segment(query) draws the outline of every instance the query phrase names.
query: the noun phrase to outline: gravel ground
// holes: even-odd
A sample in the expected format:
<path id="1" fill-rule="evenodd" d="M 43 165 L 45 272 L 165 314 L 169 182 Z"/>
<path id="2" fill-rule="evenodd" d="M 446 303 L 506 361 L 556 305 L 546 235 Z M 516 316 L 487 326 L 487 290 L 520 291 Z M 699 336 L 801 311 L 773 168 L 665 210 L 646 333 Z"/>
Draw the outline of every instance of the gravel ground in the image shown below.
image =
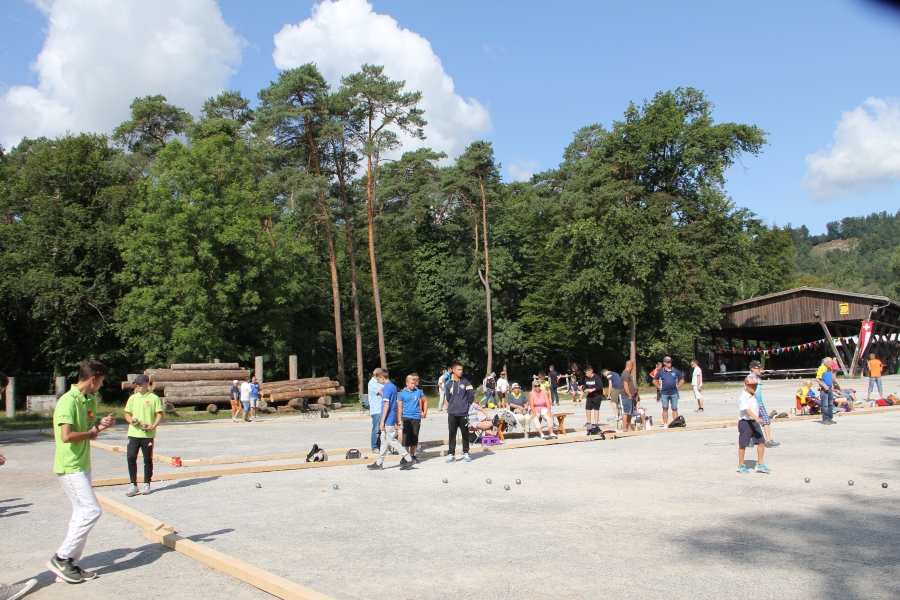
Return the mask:
<path id="1" fill-rule="evenodd" d="M 773 434 L 783 445 L 765 452 L 772 475 L 736 473 L 736 428 L 671 432 L 633 438 L 475 454 L 472 463 L 445 464 L 442 459 L 423 460 L 414 471 L 401 473 L 394 462 L 381 473 L 354 466 L 160 482 L 151 496 L 125 499 L 123 486 L 100 489 L 102 493 L 172 525 L 182 535 L 338 599 L 401 598 L 586 598 L 605 592 L 625 597 L 760 598 L 890 598 L 900 596 L 900 569 L 893 558 L 898 552 L 898 459 L 900 413 L 840 418 L 833 428 L 809 421 L 773 425 Z M 146 540 L 132 524 L 106 514 L 92 534 L 84 564 L 104 576 L 78 587 L 52 583 L 52 576 L 44 570 L 36 598 L 87 593 L 102 597 L 169 597 L 178 585 L 178 597 L 263 597 L 260 591 Z M 51 471 L 53 442 L 28 431 L 0 435 L 0 449 L 10 461 L 0 471 L 0 521 L 5 544 L 0 552 L 0 580 L 12 582 L 38 575 L 63 535 L 70 508 Z M 313 442 L 325 446 L 366 448 L 369 424 L 365 419 L 161 427 L 158 452 L 192 459 L 307 451 Z M 735 418 L 738 389 L 707 393 L 707 417 Z M 95 478 L 124 475 L 124 454 L 93 450 Z M 794 381 L 765 383 L 767 407 L 789 409 L 798 383 Z M 423 423 L 423 439 L 446 438 L 445 415 L 434 414 Z M 682 409 L 691 423 L 694 405 L 688 390 Z M 124 431 L 100 439 L 108 444 L 124 442 Z M 900 381 L 895 375 L 885 382 L 892 391 Z M 561 411 L 581 413 L 581 407 L 562 406 Z M 157 473 L 176 470 L 157 462 Z M 574 414 L 569 423 L 579 426 L 584 422 Z M 660 406 L 647 402 L 656 417 Z"/>

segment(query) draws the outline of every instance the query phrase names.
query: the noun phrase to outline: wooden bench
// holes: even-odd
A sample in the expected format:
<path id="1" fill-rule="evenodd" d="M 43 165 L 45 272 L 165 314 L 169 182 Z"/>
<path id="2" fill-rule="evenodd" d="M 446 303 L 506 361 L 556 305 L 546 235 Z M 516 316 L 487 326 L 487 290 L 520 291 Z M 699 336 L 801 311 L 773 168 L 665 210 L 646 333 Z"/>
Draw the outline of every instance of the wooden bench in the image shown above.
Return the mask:
<path id="1" fill-rule="evenodd" d="M 567 432 L 564 426 L 564 422 L 566 417 L 571 415 L 574 413 L 553 413 L 553 417 L 557 418 L 557 424 L 558 424 L 557 428 L 559 432 L 564 435 L 568 433 Z"/>

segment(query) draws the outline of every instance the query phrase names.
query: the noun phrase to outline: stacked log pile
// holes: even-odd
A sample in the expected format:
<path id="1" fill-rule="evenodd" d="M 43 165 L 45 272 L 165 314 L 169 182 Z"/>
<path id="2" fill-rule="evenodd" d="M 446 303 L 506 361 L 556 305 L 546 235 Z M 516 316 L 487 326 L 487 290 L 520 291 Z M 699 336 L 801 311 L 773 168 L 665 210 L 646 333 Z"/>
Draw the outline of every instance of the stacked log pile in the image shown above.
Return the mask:
<path id="1" fill-rule="evenodd" d="M 331 395 L 344 395 L 344 389 L 337 381 L 333 381 L 326 377 L 270 382 L 261 384 L 261 396 L 271 404 L 287 402 L 288 406 L 301 409 L 305 399 L 310 408 L 316 408 L 316 405 L 331 405 Z"/>
<path id="2" fill-rule="evenodd" d="M 194 405 L 204 407 L 213 412 L 216 405 L 227 405 L 230 401 L 230 392 L 233 380 L 241 382 L 251 374 L 249 370 L 243 369 L 236 363 L 192 363 L 190 364 L 174 364 L 168 369 L 148 369 L 143 372 L 153 383 L 153 391 L 164 398 L 165 405 L 176 406 Z M 128 381 L 122 383 L 122 389 L 133 389 L 132 381 L 136 375 L 128 375 Z"/>

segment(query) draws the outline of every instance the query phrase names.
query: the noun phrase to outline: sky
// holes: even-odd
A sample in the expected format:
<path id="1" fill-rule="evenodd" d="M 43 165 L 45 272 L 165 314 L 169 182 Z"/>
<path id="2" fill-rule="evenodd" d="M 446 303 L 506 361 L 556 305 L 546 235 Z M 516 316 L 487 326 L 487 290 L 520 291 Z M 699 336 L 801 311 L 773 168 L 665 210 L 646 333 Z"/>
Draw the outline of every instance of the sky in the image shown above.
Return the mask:
<path id="1" fill-rule="evenodd" d="M 195 114 L 204 100 L 224 89 L 237 89 L 251 99 L 283 70 L 313 61 L 333 86 L 363 63 L 383 64 L 388 75 L 423 93 L 427 141 L 405 140 L 404 150 L 426 145 L 456 157 L 472 140 L 492 141 L 505 181 L 522 180 L 559 164 L 563 150 L 577 129 L 596 122 L 609 127 L 632 102 L 639 103 L 658 92 L 687 86 L 703 90 L 714 105 L 714 120 L 757 125 L 768 133 L 768 144 L 759 157 L 745 156 L 729 171 L 726 189 L 737 205 L 747 207 L 770 224 L 808 225 L 812 233 L 823 233 L 827 222 L 881 211 L 898 212 L 900 201 L 900 13 L 866 0 L 836 0 L 744 3 L 715 1 L 553 2 L 507 1 L 311 0 L 153 0 L 4 0 L 0 5 L 0 144 L 9 149 L 22 138 L 82 131 L 108 132 L 127 118 L 133 97 L 159 93 Z"/>

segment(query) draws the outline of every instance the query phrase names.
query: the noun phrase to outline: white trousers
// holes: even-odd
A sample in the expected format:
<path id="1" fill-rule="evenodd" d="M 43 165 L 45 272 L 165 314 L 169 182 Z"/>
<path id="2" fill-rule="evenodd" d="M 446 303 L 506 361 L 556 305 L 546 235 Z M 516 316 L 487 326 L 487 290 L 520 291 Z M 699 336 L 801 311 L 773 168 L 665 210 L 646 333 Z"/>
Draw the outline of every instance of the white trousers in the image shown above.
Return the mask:
<path id="1" fill-rule="evenodd" d="M 397 439 L 398 432 L 393 425 L 389 426 L 385 424 L 385 430 L 381 432 L 381 446 L 379 456 L 377 460 L 377 464 L 383 464 L 386 455 L 388 451 L 388 447 L 392 448 L 397 451 L 402 458 L 405 458 L 409 455 L 407 451 Z"/>
<path id="2" fill-rule="evenodd" d="M 60 559 L 73 559 L 73 564 L 77 564 L 84 550 L 89 533 L 102 514 L 102 511 L 92 487 L 91 472 L 79 472 L 68 474 L 58 474 L 58 480 L 72 503 L 73 511 L 69 524 L 67 536 L 56 553 Z"/>
<path id="3" fill-rule="evenodd" d="M 445 405 L 445 392 L 443 386 L 439 385 L 438 387 L 439 393 L 439 398 L 438 411 L 443 410 Z"/>

